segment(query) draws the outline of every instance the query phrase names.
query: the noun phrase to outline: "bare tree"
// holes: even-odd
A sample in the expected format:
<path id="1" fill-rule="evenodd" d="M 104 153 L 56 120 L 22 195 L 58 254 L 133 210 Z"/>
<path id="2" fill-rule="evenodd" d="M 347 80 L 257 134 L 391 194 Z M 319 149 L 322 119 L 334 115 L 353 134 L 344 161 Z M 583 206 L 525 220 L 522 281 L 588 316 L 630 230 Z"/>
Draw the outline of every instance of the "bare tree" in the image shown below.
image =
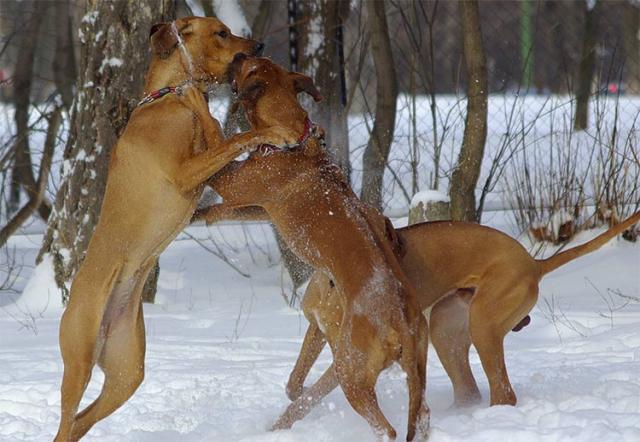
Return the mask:
<path id="1" fill-rule="evenodd" d="M 591 92 L 591 87 L 595 70 L 596 56 L 596 47 L 598 36 L 599 20 L 601 5 L 602 1 L 594 0 L 595 5 L 590 5 L 589 2 L 584 2 L 585 14 L 585 21 L 581 56 L 575 93 L 576 97 L 576 110 L 574 124 L 575 130 L 585 130 L 588 125 L 588 113 L 589 99 Z"/>
<path id="2" fill-rule="evenodd" d="M 640 94 L 640 3 L 629 0 L 625 3 L 624 20 L 623 24 L 624 28 L 624 45 L 626 60 L 626 83 L 631 93 Z"/>
<path id="3" fill-rule="evenodd" d="M 348 18 L 350 7 L 348 0 L 302 0 L 291 4 L 297 3 L 297 28 L 299 39 L 295 42 L 299 47 L 294 49 L 297 56 L 295 67 L 312 77 L 324 100 L 318 103 L 310 103 L 312 119 L 325 129 L 327 142 L 335 160 L 349 176 L 350 171 L 346 99 L 347 99 L 345 74 L 343 24 Z"/>
<path id="4" fill-rule="evenodd" d="M 29 110 L 32 88 L 33 72 L 39 31 L 46 13 L 51 4 L 32 1 L 24 4 L 25 10 L 28 14 L 24 28 L 19 37 L 18 49 L 13 82 L 14 86 L 13 95 L 15 110 L 14 117 L 16 128 L 15 145 L 13 149 L 14 159 L 12 175 L 12 188 L 9 207 L 11 211 L 16 210 L 19 204 L 19 190 L 21 186 L 32 200 L 38 193 L 36 180 L 33 174 L 29 143 L 30 128 L 29 123 Z M 50 205 L 42 199 L 38 209 L 41 217 L 46 220 L 50 213 Z"/>
<path id="5" fill-rule="evenodd" d="M 463 140 L 456 167 L 451 177 L 450 186 L 451 215 L 454 220 L 476 221 L 479 217 L 476 213 L 475 190 L 479 175 L 483 156 L 487 132 L 488 89 L 486 63 L 479 17 L 479 8 L 477 0 L 464 0 L 459 3 L 463 30 L 463 44 L 467 83 L 467 110 Z"/>
<path id="6" fill-rule="evenodd" d="M 62 119 L 60 106 L 55 106 L 47 116 L 49 123 L 45 140 L 42 159 L 39 168 L 38 178 L 36 184 L 36 192 L 30 195 L 28 202 L 18 211 L 15 216 L 4 225 L 0 231 L 0 247 L 4 246 L 10 236 L 41 206 L 44 196 L 51 167 L 56 141 L 57 135 Z"/>
<path id="7" fill-rule="evenodd" d="M 148 47 L 148 35 L 152 24 L 174 18 L 174 2 L 170 0 L 151 0 L 119 2 L 106 2 L 98 0 L 88 0 L 86 6 L 86 13 L 82 19 L 79 32 L 82 46 L 77 96 L 73 106 L 68 141 L 65 149 L 61 183 L 38 260 L 47 253 L 52 255 L 55 267 L 56 282 L 66 297 L 67 293 L 65 285 L 73 276 L 82 261 L 99 215 L 106 182 L 107 170 L 111 148 L 124 128 L 142 92 L 144 72 L 149 61 Z"/>
<path id="8" fill-rule="evenodd" d="M 53 61 L 53 68 L 54 78 L 57 89 L 60 94 L 66 110 L 70 110 L 73 99 L 73 88 L 76 77 L 75 61 L 72 34 L 71 5 L 69 0 L 58 0 L 55 4 L 55 18 L 56 42 L 55 55 Z"/>
<path id="9" fill-rule="evenodd" d="M 375 120 L 368 143 L 363 156 L 363 172 L 361 198 L 365 202 L 377 208 L 382 208 L 382 188 L 384 172 L 393 138 L 395 123 L 398 92 L 398 87 L 386 15 L 385 1 L 369 1 L 366 5 L 371 31 L 371 48 L 376 74 L 376 99 Z"/>

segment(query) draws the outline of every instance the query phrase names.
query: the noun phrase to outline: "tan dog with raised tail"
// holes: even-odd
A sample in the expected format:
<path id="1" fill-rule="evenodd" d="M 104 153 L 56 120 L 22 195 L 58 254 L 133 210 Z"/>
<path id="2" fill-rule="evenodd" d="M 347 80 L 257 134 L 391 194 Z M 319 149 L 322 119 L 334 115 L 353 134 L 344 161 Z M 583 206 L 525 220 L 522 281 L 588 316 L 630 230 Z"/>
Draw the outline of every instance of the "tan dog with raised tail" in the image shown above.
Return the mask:
<path id="1" fill-rule="evenodd" d="M 244 151 L 259 144 L 285 145 L 296 141 L 291 131 L 274 126 L 247 134 L 240 134 L 226 141 L 220 136 L 204 143 L 202 129 L 192 111 L 180 102 L 197 103 L 199 109 L 206 104 L 199 89 L 189 87 L 184 98 L 177 97 L 176 89 L 189 83 L 204 87 L 210 83 L 225 80 L 229 64 L 237 53 L 254 54 L 261 51 L 262 43 L 234 36 L 224 24 L 217 19 L 192 17 L 153 26 L 151 33 L 152 60 L 145 81 L 145 97 L 133 112 L 125 130 L 112 150 L 105 194 L 100 217 L 83 262 L 72 283 L 69 303 L 63 315 L 60 328 L 60 346 L 64 364 L 64 372 L 61 390 L 61 418 L 56 442 L 77 441 L 99 420 L 111 414 L 131 396 L 144 378 L 145 335 L 141 304 L 141 290 L 158 255 L 189 222 L 202 190 L 202 182 Z M 96 363 L 106 375 L 99 397 L 78 415 L 79 404 Z"/>
<path id="2" fill-rule="evenodd" d="M 460 222 L 434 222 L 418 224 L 395 230 L 387 223 L 388 237 L 400 253 L 402 267 L 417 291 L 422 309 L 430 309 L 430 338 L 443 365 L 453 384 L 456 404 L 463 405 L 477 402 L 481 398 L 469 364 L 469 349 L 472 342 L 476 348 L 490 385 L 491 405 L 515 405 L 516 399 L 508 377 L 504 359 L 503 338 L 511 329 L 517 330 L 529 322 L 528 313 L 537 301 L 539 281 L 548 273 L 578 257 L 596 250 L 616 236 L 640 221 L 639 212 L 586 243 L 543 260 L 534 260 L 516 240 L 494 229 L 476 224 Z M 298 359 L 287 386 L 287 394 L 294 401 L 279 420 L 287 427 L 306 415 L 312 407 L 338 385 L 331 366 L 311 388 L 303 390 L 304 380 L 325 344 L 325 339 L 330 341 L 338 331 L 342 308 L 337 287 L 323 274 L 315 272 L 304 295 L 302 308 L 310 324 Z"/>

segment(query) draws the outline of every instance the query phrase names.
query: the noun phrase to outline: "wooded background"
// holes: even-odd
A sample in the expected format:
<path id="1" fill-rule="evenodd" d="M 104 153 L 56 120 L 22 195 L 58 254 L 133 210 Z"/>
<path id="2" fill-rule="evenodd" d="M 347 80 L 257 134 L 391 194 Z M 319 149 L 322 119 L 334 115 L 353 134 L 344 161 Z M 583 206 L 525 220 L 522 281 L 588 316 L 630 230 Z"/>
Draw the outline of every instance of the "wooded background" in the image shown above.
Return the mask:
<path id="1" fill-rule="evenodd" d="M 0 246 L 30 220 L 47 222 L 41 254 L 53 255 L 59 286 L 64 287 L 79 266 L 99 213 L 110 149 L 139 99 L 148 57 L 148 37 L 151 24 L 193 14 L 217 15 L 235 30 L 266 42 L 266 55 L 286 66 L 312 76 L 326 100 L 318 104 L 306 102 L 314 120 L 325 128 L 334 160 L 344 168 L 365 202 L 389 210 L 400 204 L 408 207 L 412 196 L 421 190 L 437 189 L 450 195 L 452 218 L 480 221 L 488 196 L 500 179 L 509 178 L 502 188 L 512 186 L 510 203 L 523 230 L 545 227 L 560 215 L 572 221 L 571 235 L 560 235 L 557 227 L 541 235 L 539 239 L 566 240 L 579 228 L 613 221 L 639 205 L 637 120 L 640 100 L 626 99 L 640 94 L 640 3 L 631 0 L 565 1 L 535 0 L 510 1 L 308 0 L 97 0 L 17 1 L 0 1 L 0 95 L 4 133 L 0 138 Z M 542 114 L 568 109 L 563 127 L 552 127 L 534 142 L 523 141 L 528 130 L 515 117 L 506 125 L 491 121 L 499 112 L 516 115 L 515 105 L 493 113 L 487 108 L 496 95 L 512 101 L 517 97 L 555 103 Z M 574 145 L 582 132 L 595 141 L 588 155 L 595 159 L 581 175 L 576 173 Z M 237 119 L 227 116 L 229 89 L 220 86 L 211 105 L 230 133 L 238 126 Z M 544 137 L 548 155 L 565 152 L 553 161 L 558 172 L 536 165 L 540 139 Z M 581 211 L 588 202 L 599 209 L 586 221 Z M 289 266 L 295 280 L 297 265 Z M 442 108 L 447 99 L 456 105 Z M 483 161 L 489 171 L 481 175 Z"/>

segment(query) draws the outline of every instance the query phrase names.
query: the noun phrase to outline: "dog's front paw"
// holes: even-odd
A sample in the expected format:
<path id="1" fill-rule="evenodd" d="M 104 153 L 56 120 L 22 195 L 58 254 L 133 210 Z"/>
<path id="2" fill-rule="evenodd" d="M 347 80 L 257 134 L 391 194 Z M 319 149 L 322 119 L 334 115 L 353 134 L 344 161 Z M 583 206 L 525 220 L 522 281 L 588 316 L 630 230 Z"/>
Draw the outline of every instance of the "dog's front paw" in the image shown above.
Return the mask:
<path id="1" fill-rule="evenodd" d="M 286 128 L 279 126 L 274 126 L 276 127 L 271 127 L 265 137 L 265 140 L 259 144 L 268 144 L 273 145 L 279 147 L 283 147 L 292 146 L 297 144 L 297 135 L 290 130 Z"/>

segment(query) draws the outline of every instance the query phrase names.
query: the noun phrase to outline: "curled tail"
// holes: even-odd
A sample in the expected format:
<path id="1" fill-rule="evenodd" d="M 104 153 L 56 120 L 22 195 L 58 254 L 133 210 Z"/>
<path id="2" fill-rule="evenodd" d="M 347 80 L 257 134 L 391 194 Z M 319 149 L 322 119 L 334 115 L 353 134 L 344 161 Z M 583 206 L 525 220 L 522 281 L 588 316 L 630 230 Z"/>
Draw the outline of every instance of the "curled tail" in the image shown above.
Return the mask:
<path id="1" fill-rule="evenodd" d="M 543 275 L 548 273 L 565 264 L 581 256 L 594 251 L 598 249 L 616 236 L 635 224 L 640 221 L 640 212 L 638 212 L 620 223 L 613 226 L 606 231 L 590 241 L 586 243 L 555 255 L 549 258 L 542 260 L 537 260 Z"/>

